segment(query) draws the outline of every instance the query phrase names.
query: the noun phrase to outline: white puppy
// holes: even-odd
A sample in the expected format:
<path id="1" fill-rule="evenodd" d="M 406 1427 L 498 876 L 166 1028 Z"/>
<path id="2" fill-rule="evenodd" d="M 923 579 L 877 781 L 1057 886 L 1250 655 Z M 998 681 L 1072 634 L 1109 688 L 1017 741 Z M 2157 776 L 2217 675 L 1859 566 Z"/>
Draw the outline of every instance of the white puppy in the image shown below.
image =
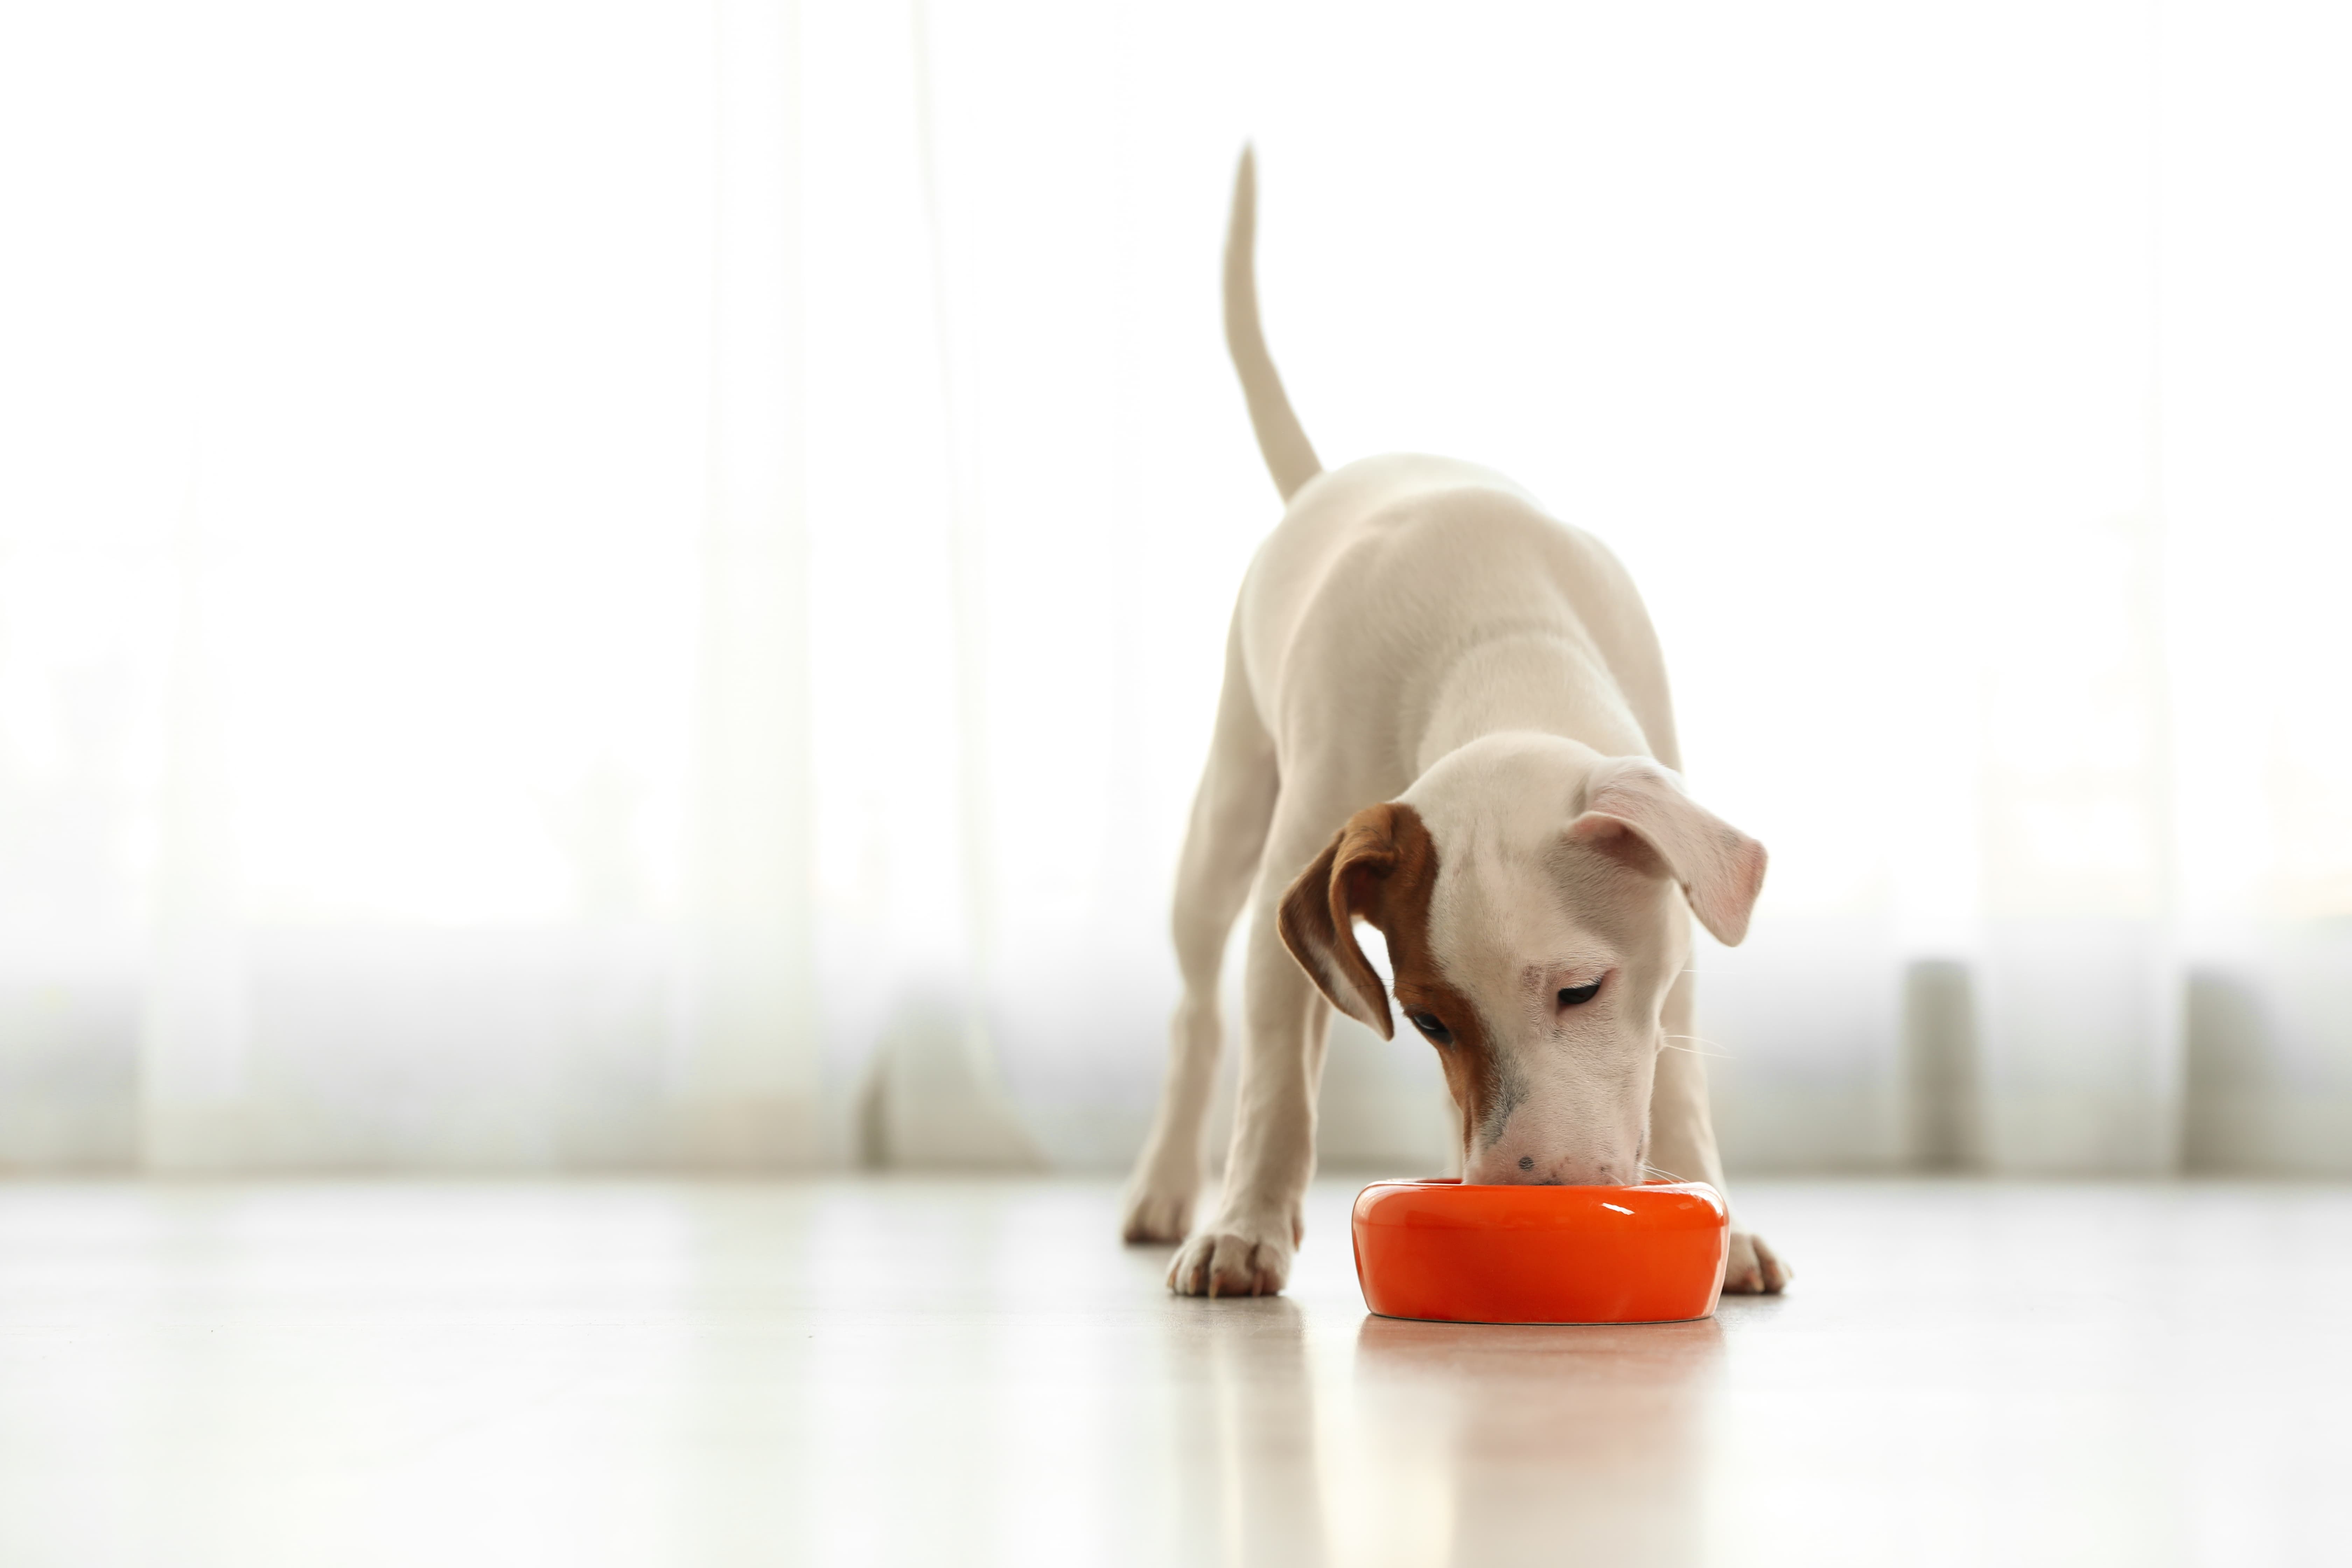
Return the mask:
<path id="1" fill-rule="evenodd" d="M 1389 993 L 1357 943 L 1358 920 L 1382 933 L 1403 1016 L 1435 1047 L 1460 1113 L 1467 1182 L 1632 1184 L 1650 1173 L 1722 1184 L 1702 1065 L 1691 1040 L 1690 915 L 1727 944 L 1741 940 L 1766 868 L 1764 849 L 1684 794 L 1665 675 L 1654 634 L 1631 580 L 1607 550 L 1496 473 L 1442 458 L 1391 455 L 1322 473 L 1265 351 L 1254 292 L 1254 164 L 1245 151 L 1234 191 L 1224 275 L 1226 330 L 1261 449 L 1289 507 L 1248 571 L 1231 627 L 1219 715 L 1179 868 L 1172 925 L 1183 984 L 1163 1100 L 1126 1199 L 1123 1231 L 1132 1242 L 1184 1239 L 1201 1177 L 1201 1136 L 1221 1043 L 1219 973 L 1227 936 L 1246 899 L 1254 914 L 1246 956 L 1244 1051 L 1223 1198 L 1215 1215 L 1175 1253 L 1168 1281 L 1184 1294 L 1253 1295 L 1281 1290 L 1301 1233 L 1301 1199 L 1315 1165 L 1316 1099 L 1332 1005 L 1390 1037 Z M 1727 1289 L 1778 1291 L 1790 1273 L 1757 1237 L 1735 1227 Z"/>

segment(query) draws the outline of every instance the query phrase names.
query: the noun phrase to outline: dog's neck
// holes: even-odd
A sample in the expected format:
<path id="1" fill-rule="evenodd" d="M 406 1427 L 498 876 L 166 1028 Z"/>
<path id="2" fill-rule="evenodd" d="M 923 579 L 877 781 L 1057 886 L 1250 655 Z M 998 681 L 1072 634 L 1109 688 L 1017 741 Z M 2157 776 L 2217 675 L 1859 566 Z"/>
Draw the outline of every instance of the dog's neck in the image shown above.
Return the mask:
<path id="1" fill-rule="evenodd" d="M 1407 734 L 1419 736 L 1412 758 L 1416 777 L 1439 759 L 1480 736 L 1512 730 L 1553 734 L 1581 742 L 1606 755 L 1650 755 L 1648 741 L 1598 650 L 1580 637 L 1553 629 L 1510 631 L 1467 646 L 1418 684 L 1423 700 L 1410 706 Z"/>

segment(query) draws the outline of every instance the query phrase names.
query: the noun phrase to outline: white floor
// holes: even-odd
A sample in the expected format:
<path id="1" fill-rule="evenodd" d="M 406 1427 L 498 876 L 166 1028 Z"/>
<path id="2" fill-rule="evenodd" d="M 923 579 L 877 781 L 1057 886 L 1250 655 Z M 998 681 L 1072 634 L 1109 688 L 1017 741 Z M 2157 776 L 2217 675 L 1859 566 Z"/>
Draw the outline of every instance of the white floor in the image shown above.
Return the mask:
<path id="1" fill-rule="evenodd" d="M 1612 1330 L 1413 1325 L 1364 1316 L 1344 1241 L 1348 1183 L 1320 1188 L 1293 1295 L 1257 1302 L 1174 1300 L 1160 1290 L 1161 1254 L 1117 1246 L 1108 1184 L 877 1181 L 832 1184 L 0 1184 L 0 1564 L 746 1563 L 2315 1563 L 2352 1558 L 2352 1188 L 1748 1183 L 1737 1195 L 1801 1273 L 1786 1299 L 1728 1301 L 1715 1322 Z"/>

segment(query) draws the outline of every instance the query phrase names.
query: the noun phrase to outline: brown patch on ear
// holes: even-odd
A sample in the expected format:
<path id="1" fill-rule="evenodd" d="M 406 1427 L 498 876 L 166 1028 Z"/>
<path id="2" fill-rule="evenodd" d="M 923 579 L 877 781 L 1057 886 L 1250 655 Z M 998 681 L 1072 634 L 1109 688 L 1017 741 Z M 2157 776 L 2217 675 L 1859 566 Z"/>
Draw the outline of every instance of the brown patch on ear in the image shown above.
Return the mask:
<path id="1" fill-rule="evenodd" d="M 1278 907 L 1278 930 L 1286 948 L 1333 1005 L 1391 1039 L 1394 1025 L 1385 990 L 1355 939 L 1352 921 L 1360 916 L 1376 924 L 1385 881 L 1398 869 L 1402 858 L 1397 831 L 1402 813 L 1425 844 L 1428 836 L 1411 808 L 1384 804 L 1356 812 L 1286 890 Z"/>
<path id="2" fill-rule="evenodd" d="M 1695 914 L 1709 932 L 1729 947 L 1743 941 L 1764 877 L 1768 858 L 1762 846 L 1691 800 L 1675 773 L 1646 758 L 1619 758 L 1601 764 L 1587 785 L 1587 809 L 1570 824 L 1568 837 L 1637 868 L 1670 876 L 1682 886 Z"/>
<path id="3" fill-rule="evenodd" d="M 1499 1090 L 1488 1033 L 1470 999 L 1444 977 L 1433 952 L 1429 921 L 1439 864 L 1434 842 L 1416 809 L 1390 802 L 1357 813 L 1286 891 L 1279 906 L 1279 931 L 1286 947 L 1334 1006 L 1392 1038 L 1393 1022 L 1386 993 L 1353 936 L 1352 922 L 1360 918 L 1383 933 L 1393 967 L 1397 999 L 1409 1013 L 1427 1013 L 1439 1019 L 1453 1039 L 1436 1047 L 1453 1096 L 1463 1111 L 1465 1143 L 1484 1124 Z"/>

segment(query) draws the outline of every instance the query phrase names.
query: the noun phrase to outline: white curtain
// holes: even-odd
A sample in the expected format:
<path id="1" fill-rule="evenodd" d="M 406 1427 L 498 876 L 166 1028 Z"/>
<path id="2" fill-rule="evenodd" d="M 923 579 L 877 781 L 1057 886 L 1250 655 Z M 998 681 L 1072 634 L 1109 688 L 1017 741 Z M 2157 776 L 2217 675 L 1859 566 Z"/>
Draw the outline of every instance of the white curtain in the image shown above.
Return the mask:
<path id="1" fill-rule="evenodd" d="M 1644 588 L 1668 652 L 1694 788 L 1774 851 L 1750 942 L 1702 954 L 1701 1006 L 1733 1169 L 2352 1170 L 2352 28 L 2336 8 L 2265 5 L 1192 6 L 759 0 L 309 5 L 227 0 L 0 11 L 0 1168 L 1118 1166 L 1149 1114 L 1173 989 L 1164 910 L 1235 584 L 1276 511 L 1223 354 L 1214 288 L 1227 178 L 1245 138 L 1261 157 L 1261 284 L 1272 347 L 1326 461 L 1409 447 L 1489 461 L 1613 543 Z M 1327 1162 L 1410 1167 L 1442 1157 L 1437 1078 L 1417 1047 L 1342 1029 L 1325 1096 Z"/>

